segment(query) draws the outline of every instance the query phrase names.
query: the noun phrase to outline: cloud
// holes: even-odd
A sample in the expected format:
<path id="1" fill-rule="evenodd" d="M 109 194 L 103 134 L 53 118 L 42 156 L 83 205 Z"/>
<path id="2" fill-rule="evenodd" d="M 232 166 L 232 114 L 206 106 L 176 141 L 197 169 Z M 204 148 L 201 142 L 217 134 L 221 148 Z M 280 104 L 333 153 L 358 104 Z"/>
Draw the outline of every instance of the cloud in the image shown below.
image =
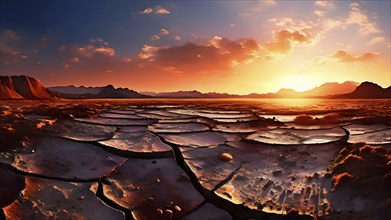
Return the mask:
<path id="1" fill-rule="evenodd" d="M 226 38 L 215 36 L 206 44 L 199 44 L 188 42 L 180 46 L 173 46 L 157 47 L 149 45 L 144 45 L 141 50 L 141 53 L 137 56 L 141 62 L 147 62 L 142 65 L 153 65 L 163 67 L 172 72 L 181 72 L 185 73 L 190 72 L 211 72 L 227 70 L 238 64 L 252 62 L 256 59 L 261 48 L 258 42 L 253 39 L 241 39 L 236 41 L 232 41 Z"/>
<path id="2" fill-rule="evenodd" d="M 170 33 L 167 29 L 163 28 L 161 28 L 159 33 L 151 36 L 150 39 L 153 41 L 159 40 L 161 37 L 161 36 L 165 36 L 170 34 Z M 175 37 L 174 38 L 175 40 Z"/>
<path id="3" fill-rule="evenodd" d="M 89 43 L 85 45 L 61 45 L 58 49 L 62 54 L 66 55 L 65 61 L 63 63 L 63 67 L 68 70 L 70 67 L 75 65 L 80 66 L 86 65 L 87 62 L 91 68 L 95 62 L 95 65 L 108 62 L 112 62 L 112 58 L 114 57 L 116 52 L 114 48 L 110 47 L 109 43 L 103 40 L 102 38 L 97 37 L 89 39 Z"/>
<path id="4" fill-rule="evenodd" d="M 178 35 L 174 36 L 174 38 L 175 41 L 180 41 L 181 39 L 182 38 Z"/>
<path id="5" fill-rule="evenodd" d="M 350 11 L 348 19 L 346 20 L 346 24 L 349 25 L 358 25 L 359 27 L 359 32 L 361 35 L 365 35 L 384 32 L 377 26 L 376 22 L 371 21 L 371 19 L 368 15 L 366 11 L 362 10 L 360 4 L 356 3 L 351 3 L 350 5 L 351 11 Z"/>
<path id="6" fill-rule="evenodd" d="M 101 38 L 97 37 L 93 38 L 92 38 L 88 41 L 91 43 L 96 43 L 101 44 L 107 46 L 109 46 L 109 43 L 105 41 Z"/>
<path id="7" fill-rule="evenodd" d="M 355 56 L 355 55 L 352 54 L 345 50 L 337 50 L 332 56 L 331 54 L 331 58 L 335 59 L 340 62 L 346 63 L 355 62 L 371 62 L 376 61 L 379 55 L 378 53 L 370 52 L 365 52 L 364 54 Z"/>
<path id="8" fill-rule="evenodd" d="M 267 7 L 271 7 L 275 5 L 276 5 L 276 0 L 260 0 L 257 5 L 253 8 L 250 10 L 255 11 L 262 11 Z"/>
<path id="9" fill-rule="evenodd" d="M 261 0 L 260 3 L 268 6 L 272 6 L 276 4 L 276 0 Z"/>
<path id="10" fill-rule="evenodd" d="M 86 46 L 74 45 L 63 45 L 59 47 L 60 52 L 61 52 L 75 56 L 87 58 L 90 58 L 98 56 L 101 57 L 111 57 L 115 55 L 115 49 L 108 46 L 110 45 L 102 39 L 100 38 L 93 38 L 89 40 L 89 44 L 85 45 Z"/>
<path id="11" fill-rule="evenodd" d="M 315 14 L 319 16 L 320 16 L 320 17 L 325 15 L 325 11 L 317 10 L 315 10 L 314 13 Z"/>
<path id="12" fill-rule="evenodd" d="M 14 31 L 9 29 L 5 29 L 7 30 L 4 30 L 0 32 L 1 42 L 5 42 L 18 41 L 22 39 L 22 37 Z"/>
<path id="13" fill-rule="evenodd" d="M 139 13 L 141 14 L 149 14 L 153 12 L 153 9 L 151 8 L 148 8 L 144 9 L 144 10 Z"/>
<path id="14" fill-rule="evenodd" d="M 160 39 L 161 38 L 157 35 L 153 35 L 149 38 L 153 41 L 155 41 Z"/>
<path id="15" fill-rule="evenodd" d="M 387 39 L 384 37 L 375 37 L 371 39 L 371 41 L 367 44 L 372 45 L 377 44 L 385 41 Z"/>
<path id="16" fill-rule="evenodd" d="M 81 60 L 77 57 L 72 57 L 74 58 L 71 58 L 70 62 L 75 63 L 81 62 L 79 61 Z"/>
<path id="17" fill-rule="evenodd" d="M 286 29 L 282 29 L 274 33 L 274 35 L 273 39 L 265 44 L 265 48 L 272 54 L 284 54 L 289 53 L 296 44 L 309 44 L 313 42 L 315 38 L 315 37 L 309 29 L 305 29 L 293 31 Z"/>
<path id="18" fill-rule="evenodd" d="M 335 4 L 333 2 L 329 1 L 321 0 L 317 0 L 319 1 L 315 1 L 314 5 L 321 8 L 326 9 L 331 9 L 335 8 Z"/>
<path id="19" fill-rule="evenodd" d="M 22 60 L 25 60 L 29 58 L 29 54 L 34 52 L 29 51 L 21 49 L 16 45 L 21 41 L 22 37 L 14 31 L 9 29 L 7 29 L 0 32 L 0 64 L 3 65 L 7 65 L 12 63 L 16 63 Z"/>
<path id="20" fill-rule="evenodd" d="M 161 28 L 160 33 L 160 35 L 169 35 L 170 33 L 167 29 L 163 28 Z"/>
<path id="21" fill-rule="evenodd" d="M 151 60 L 149 61 L 153 61 L 154 60 L 150 59 L 158 49 L 160 48 L 158 47 L 157 47 L 145 44 L 145 46 L 144 44 L 141 50 L 141 54 L 140 52 L 137 56 L 138 58 L 144 60 L 149 59 Z M 161 48 L 163 48 L 162 46 Z"/>
<path id="22" fill-rule="evenodd" d="M 288 17 L 277 17 L 279 18 L 274 18 L 268 19 L 268 21 L 279 28 L 290 29 L 296 30 L 303 29 L 312 29 L 316 26 L 317 26 L 321 25 L 317 22 L 314 22 L 310 20 L 304 21 L 306 20 L 298 20 Z"/>
<path id="23" fill-rule="evenodd" d="M 159 5 L 158 5 L 156 6 L 154 7 L 156 8 L 145 8 L 142 12 L 141 10 L 140 14 L 158 14 L 167 15 L 171 13 L 170 11 L 166 9 Z"/>

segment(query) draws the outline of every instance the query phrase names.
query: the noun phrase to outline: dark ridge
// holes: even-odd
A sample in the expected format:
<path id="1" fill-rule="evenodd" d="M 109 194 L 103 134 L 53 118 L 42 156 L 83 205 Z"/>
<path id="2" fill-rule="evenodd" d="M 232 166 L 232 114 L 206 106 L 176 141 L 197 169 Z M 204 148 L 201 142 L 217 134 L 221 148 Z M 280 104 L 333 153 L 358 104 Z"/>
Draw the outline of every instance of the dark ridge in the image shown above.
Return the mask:
<path id="1" fill-rule="evenodd" d="M 111 207 L 124 213 L 125 217 L 125 220 L 135 220 L 132 214 L 131 210 L 128 209 L 116 203 L 104 195 L 103 188 L 103 184 L 101 178 L 100 180 L 99 178 L 97 191 L 95 195 L 104 203 L 110 207 Z"/>

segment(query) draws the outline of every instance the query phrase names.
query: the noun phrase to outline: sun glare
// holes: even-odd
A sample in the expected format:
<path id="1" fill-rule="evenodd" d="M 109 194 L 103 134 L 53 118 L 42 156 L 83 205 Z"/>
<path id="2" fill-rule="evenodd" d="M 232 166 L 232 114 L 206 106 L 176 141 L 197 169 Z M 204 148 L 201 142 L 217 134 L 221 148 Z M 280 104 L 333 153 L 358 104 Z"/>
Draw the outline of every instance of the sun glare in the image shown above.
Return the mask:
<path id="1" fill-rule="evenodd" d="M 295 76 L 290 76 L 286 78 L 282 85 L 284 89 L 285 88 L 292 89 L 298 92 L 301 92 L 309 90 L 314 88 L 315 86 L 316 88 L 316 84 L 311 77 L 306 76 L 302 75 L 293 75 Z"/>

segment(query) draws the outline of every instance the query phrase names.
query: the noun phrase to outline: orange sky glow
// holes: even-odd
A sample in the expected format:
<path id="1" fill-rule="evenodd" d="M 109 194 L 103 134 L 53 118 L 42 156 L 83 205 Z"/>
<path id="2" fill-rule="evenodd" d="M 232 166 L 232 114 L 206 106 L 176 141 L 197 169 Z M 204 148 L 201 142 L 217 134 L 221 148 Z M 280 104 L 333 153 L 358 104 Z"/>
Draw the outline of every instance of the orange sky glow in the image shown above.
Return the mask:
<path id="1" fill-rule="evenodd" d="M 100 86 L 111 84 L 117 87 L 126 87 L 139 91 L 150 91 L 154 92 L 188 90 L 198 90 L 202 92 L 223 92 L 241 94 L 275 92 L 282 88 L 290 88 L 300 91 L 307 90 L 326 82 L 362 81 L 372 81 L 384 87 L 391 86 L 390 1 L 289 1 L 267 0 L 265 1 L 205 1 L 186 3 L 175 1 L 131 3 L 127 4 L 114 3 L 107 6 L 97 4 L 93 7 L 107 7 L 107 21 L 88 21 L 100 23 L 96 26 L 80 19 L 85 19 L 75 8 L 82 10 L 84 5 L 72 5 L 66 2 L 62 13 L 74 13 L 74 17 L 81 20 L 73 33 L 66 21 L 53 19 L 53 24 L 46 23 L 41 25 L 39 30 L 28 30 L 4 13 L 5 23 L 0 26 L 1 36 L 1 75 L 14 75 L 25 74 L 37 77 L 45 86 L 70 85 Z M 99 10 L 91 10 L 91 19 L 97 14 Z M 5 7 L 17 7 L 14 5 L 1 5 Z M 54 5 L 52 10 L 59 10 Z"/>

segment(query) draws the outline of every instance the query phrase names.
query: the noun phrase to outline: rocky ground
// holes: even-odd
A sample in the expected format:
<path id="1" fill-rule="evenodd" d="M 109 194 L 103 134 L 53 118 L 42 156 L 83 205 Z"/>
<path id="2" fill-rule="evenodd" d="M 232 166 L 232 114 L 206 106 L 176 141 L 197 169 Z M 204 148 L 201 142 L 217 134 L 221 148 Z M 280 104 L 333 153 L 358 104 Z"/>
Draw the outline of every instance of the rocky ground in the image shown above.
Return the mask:
<path id="1" fill-rule="evenodd" d="M 355 101 L 337 100 L 318 103 L 297 104 L 292 100 L 284 102 L 237 100 L 97 100 L 70 101 L 58 100 L 54 102 L 44 101 L 1 101 L 0 107 L 0 219 L 100 219 L 104 220 L 127 219 L 228 219 L 391 219 L 391 204 L 391 105 L 389 100 Z"/>

